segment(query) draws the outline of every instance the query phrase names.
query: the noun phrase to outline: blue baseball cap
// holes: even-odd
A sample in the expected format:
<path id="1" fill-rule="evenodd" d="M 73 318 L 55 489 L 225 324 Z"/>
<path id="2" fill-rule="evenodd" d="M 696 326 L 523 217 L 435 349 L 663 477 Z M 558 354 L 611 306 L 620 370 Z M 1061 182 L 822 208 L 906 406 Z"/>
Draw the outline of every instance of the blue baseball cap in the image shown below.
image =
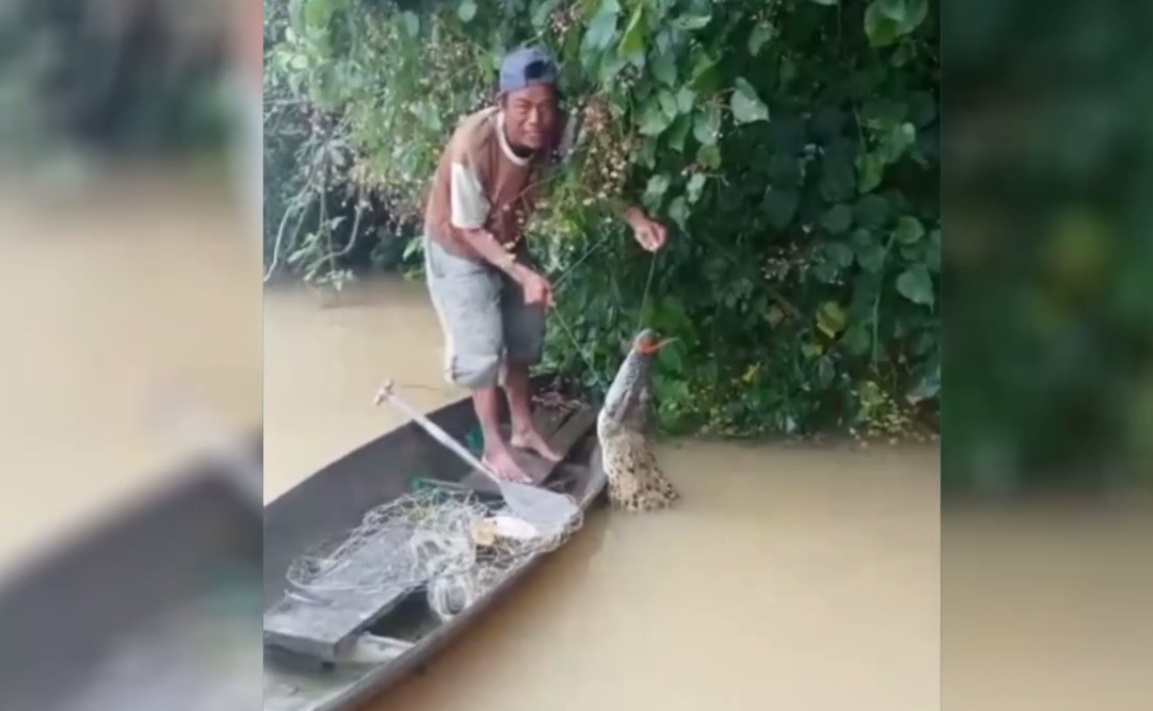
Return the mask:
<path id="1" fill-rule="evenodd" d="M 533 84 L 541 83 L 555 85 L 558 79 L 557 67 L 551 56 L 540 46 L 530 46 L 515 50 L 507 54 L 501 64 L 499 80 L 499 90 L 503 93 L 519 90 Z"/>

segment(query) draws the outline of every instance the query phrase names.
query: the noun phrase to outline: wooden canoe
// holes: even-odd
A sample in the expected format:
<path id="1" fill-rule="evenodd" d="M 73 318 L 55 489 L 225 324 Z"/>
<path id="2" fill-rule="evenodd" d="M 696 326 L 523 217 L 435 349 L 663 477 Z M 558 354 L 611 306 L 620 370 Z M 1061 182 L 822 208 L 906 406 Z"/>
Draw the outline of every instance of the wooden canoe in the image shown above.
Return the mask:
<path id="1" fill-rule="evenodd" d="M 324 541 L 339 536 L 357 526 L 369 509 L 409 492 L 414 475 L 451 483 L 486 494 L 490 485 L 412 422 L 376 439 L 326 467 L 266 506 L 264 542 L 265 636 L 265 711 L 350 711 L 381 694 L 419 668 L 483 616 L 500 596 L 522 581 L 545 553 L 513 571 L 460 613 L 443 623 L 431 613 L 423 590 L 407 591 L 378 615 L 367 614 L 361 624 L 344 627 L 344 641 L 331 636 L 312 647 L 270 632 L 269 612 L 286 604 L 287 573 L 292 561 Z M 604 490 L 605 481 L 593 432 L 595 417 L 590 409 L 577 409 L 571 412 L 539 411 L 536 418 L 556 448 L 569 451 L 565 461 L 544 478 L 543 484 L 571 495 L 585 511 Z M 477 422 L 467 399 L 429 413 L 430 418 L 461 442 Z M 373 659 L 366 659 L 348 648 L 348 642 L 372 641 Z"/>
<path id="2" fill-rule="evenodd" d="M 0 708 L 51 711 L 72 707 L 94 687 L 105 689 L 119 682 L 103 680 L 110 656 L 130 640 L 155 637 L 164 620 L 189 609 L 202 610 L 205 600 L 213 605 L 202 619 L 221 625 L 221 597 L 229 598 L 223 625 L 255 628 L 252 622 L 259 609 L 262 501 L 259 494 L 260 482 L 242 479 L 244 475 L 205 463 L 195 463 L 175 477 L 176 483 L 116 512 L 49 551 L 43 552 L 3 583 L 0 600 Z M 122 684 L 116 693 L 120 708 L 153 708 L 149 700 L 165 694 L 164 673 L 144 684 Z M 214 699 L 220 681 L 207 673 L 195 680 L 193 692 L 201 699 Z M 249 661 L 259 664 L 260 647 L 247 643 Z M 214 706 L 227 711 L 227 703 Z"/>

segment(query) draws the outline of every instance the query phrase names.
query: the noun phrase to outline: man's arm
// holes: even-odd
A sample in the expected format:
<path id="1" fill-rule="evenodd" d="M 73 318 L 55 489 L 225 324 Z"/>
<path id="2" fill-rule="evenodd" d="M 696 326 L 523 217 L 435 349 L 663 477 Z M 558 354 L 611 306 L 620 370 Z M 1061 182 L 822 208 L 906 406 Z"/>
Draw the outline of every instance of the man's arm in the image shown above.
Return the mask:
<path id="1" fill-rule="evenodd" d="M 514 258 L 496 238 L 488 231 L 484 229 L 466 229 L 460 228 L 460 233 L 467 244 L 471 247 L 486 261 L 515 279 L 519 280 L 521 269 Z"/>
<path id="2" fill-rule="evenodd" d="M 552 303 L 551 287 L 547 280 L 527 266 L 516 262 L 514 258 L 485 227 L 490 209 L 490 205 L 477 172 L 473 169 L 468 157 L 464 156 L 459 162 L 454 162 L 452 167 L 450 191 L 451 222 L 459 231 L 466 243 L 470 246 L 486 261 L 504 272 L 520 285 L 524 291 L 526 301 L 531 304 L 539 303 L 548 306 Z"/>
<path id="3" fill-rule="evenodd" d="M 636 239 L 646 251 L 654 252 L 662 248 L 667 240 L 667 230 L 665 226 L 649 217 L 641 207 L 634 205 L 627 205 L 622 212 L 623 218 L 632 229 Z"/>
<path id="4" fill-rule="evenodd" d="M 479 175 L 466 154 L 453 163 L 451 169 L 450 197 L 451 219 L 453 227 L 457 228 L 464 239 L 483 259 L 515 278 L 516 261 L 485 227 L 491 207 L 485 193 Z"/>
<path id="5" fill-rule="evenodd" d="M 517 262 L 514 258 L 486 229 L 462 229 L 461 234 L 467 243 L 471 246 L 488 262 L 492 264 L 512 278 L 522 288 L 526 303 L 542 305 L 547 308 L 553 305 L 552 287 L 547 280 L 528 266 Z"/>
<path id="6" fill-rule="evenodd" d="M 649 219 L 643 208 L 637 205 L 626 204 L 622 212 L 622 216 L 626 223 L 635 228 L 638 223 L 642 220 Z"/>

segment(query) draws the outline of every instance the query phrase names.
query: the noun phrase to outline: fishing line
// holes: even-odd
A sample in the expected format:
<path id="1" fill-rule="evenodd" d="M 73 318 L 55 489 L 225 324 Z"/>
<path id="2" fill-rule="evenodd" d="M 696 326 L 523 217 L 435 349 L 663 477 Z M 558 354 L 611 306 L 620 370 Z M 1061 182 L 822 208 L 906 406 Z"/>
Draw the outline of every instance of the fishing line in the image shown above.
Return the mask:
<path id="1" fill-rule="evenodd" d="M 589 249 L 575 262 L 563 271 L 554 282 L 553 289 L 556 292 L 569 276 L 582 264 L 596 252 L 607 243 L 607 236 L 602 238 Z"/>
<path id="2" fill-rule="evenodd" d="M 593 376 L 602 392 L 607 391 L 607 385 L 600 373 L 593 364 L 591 359 L 586 350 L 579 342 L 572 330 L 561 315 L 559 309 L 554 308 L 552 314 L 568 338 L 572 346 Z M 567 278 L 573 274 L 576 269 L 607 243 L 609 237 L 605 235 L 590 248 L 576 261 L 564 270 L 558 278 L 553 282 L 553 291 L 557 291 Z"/>
<path id="3" fill-rule="evenodd" d="M 608 384 L 593 364 L 587 350 L 578 340 L 572 330 L 558 310 L 554 308 L 553 315 L 555 319 L 565 333 L 574 349 L 595 379 L 602 392 L 607 392 Z M 643 323 L 660 252 L 652 252 L 644 289 L 642 293 L 641 307 L 639 311 L 634 332 L 639 331 Z M 554 291 L 585 261 L 601 248 L 607 241 L 607 236 L 601 239 L 588 250 L 575 262 L 564 271 L 554 284 Z"/>
<path id="4" fill-rule="evenodd" d="M 639 312 L 636 326 L 633 332 L 638 332 L 643 324 L 645 312 L 652 283 L 655 273 L 656 264 L 659 257 L 660 252 L 653 252 L 651 258 L 649 270 L 642 296 L 641 307 Z"/>
<path id="5" fill-rule="evenodd" d="M 608 387 L 607 384 L 599 372 L 592 363 L 591 360 L 576 338 L 575 335 L 561 316 L 559 311 L 554 306 L 553 315 L 556 321 L 562 328 L 580 357 L 595 379 L 602 392 L 607 392 Z"/>

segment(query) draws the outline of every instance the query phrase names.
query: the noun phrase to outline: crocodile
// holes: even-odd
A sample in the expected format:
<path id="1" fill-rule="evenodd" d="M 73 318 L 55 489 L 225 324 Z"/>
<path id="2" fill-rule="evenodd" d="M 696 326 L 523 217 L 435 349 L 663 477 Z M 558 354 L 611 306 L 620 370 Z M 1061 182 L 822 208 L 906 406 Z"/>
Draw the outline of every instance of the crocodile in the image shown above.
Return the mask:
<path id="1" fill-rule="evenodd" d="M 651 446 L 649 438 L 652 406 L 652 384 L 655 356 L 664 343 L 651 328 L 639 332 L 608 390 L 604 403 L 597 416 L 597 431 L 607 483 L 609 502 L 615 509 L 632 512 L 642 512 L 668 508 L 681 497 L 662 472 Z"/>

